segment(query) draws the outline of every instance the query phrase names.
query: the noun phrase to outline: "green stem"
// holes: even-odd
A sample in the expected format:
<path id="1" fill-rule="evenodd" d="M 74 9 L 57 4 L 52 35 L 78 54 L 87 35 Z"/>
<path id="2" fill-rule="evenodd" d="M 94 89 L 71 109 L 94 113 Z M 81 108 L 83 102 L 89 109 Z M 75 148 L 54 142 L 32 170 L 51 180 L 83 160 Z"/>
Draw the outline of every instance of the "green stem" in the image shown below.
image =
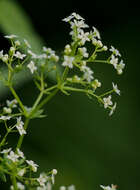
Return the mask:
<path id="1" fill-rule="evenodd" d="M 12 174 L 11 179 L 12 183 L 14 188 L 14 190 L 18 190 L 16 179 L 17 178 L 13 175 Z"/>
<path id="2" fill-rule="evenodd" d="M 14 89 L 11 85 L 9 87 L 13 95 L 19 104 L 25 115 L 26 117 L 27 113 L 25 109 L 24 106 L 21 101 Z"/>
<path id="3" fill-rule="evenodd" d="M 16 148 L 20 149 L 25 135 L 24 134 L 20 136 L 18 141 L 17 146 Z M 27 118 L 24 125 L 24 130 L 26 131 L 30 120 L 31 119 Z"/>
<path id="4" fill-rule="evenodd" d="M 91 62 L 104 63 L 109 63 L 109 61 L 101 60 L 96 60 L 92 61 L 88 61 L 86 62 Z"/>
<path id="5" fill-rule="evenodd" d="M 62 83 L 66 78 L 68 74 L 69 68 L 69 67 L 67 65 L 67 68 L 66 66 L 62 76 Z"/>
<path id="6" fill-rule="evenodd" d="M 54 97 L 59 90 L 58 88 L 56 89 L 43 100 L 42 101 L 37 107 L 36 110 L 38 110 L 44 106 L 49 100 L 53 98 L 53 95 Z"/>
<path id="7" fill-rule="evenodd" d="M 102 97 L 112 93 L 113 92 L 115 91 L 113 90 L 111 90 L 99 96 L 100 97 Z"/>
<path id="8" fill-rule="evenodd" d="M 44 93 L 46 93 L 56 88 L 58 86 L 56 85 L 55 85 L 51 87 L 46 89 L 45 91 L 44 89 Z"/>
<path id="9" fill-rule="evenodd" d="M 0 150 L 1 148 L 4 144 L 7 136 L 8 136 L 9 132 L 8 130 L 7 132 L 3 138 L 0 144 Z"/>

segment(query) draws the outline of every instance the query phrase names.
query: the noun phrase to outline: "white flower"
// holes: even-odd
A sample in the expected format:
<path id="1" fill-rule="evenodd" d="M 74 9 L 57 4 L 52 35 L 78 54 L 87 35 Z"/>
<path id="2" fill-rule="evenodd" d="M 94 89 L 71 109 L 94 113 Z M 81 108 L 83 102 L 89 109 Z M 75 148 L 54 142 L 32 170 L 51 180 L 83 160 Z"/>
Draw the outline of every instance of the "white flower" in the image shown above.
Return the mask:
<path id="1" fill-rule="evenodd" d="M 100 185 L 101 188 L 105 190 L 116 190 L 116 185 L 114 185 L 112 184 L 110 188 L 110 186 L 106 186 Z"/>
<path id="2" fill-rule="evenodd" d="M 11 150 L 11 148 L 7 149 L 5 149 L 2 151 L 0 153 L 5 154 L 10 152 Z"/>
<path id="3" fill-rule="evenodd" d="M 12 39 L 17 38 L 17 36 L 12 34 L 13 35 L 9 35 L 3 36 L 8 39 Z"/>
<path id="4" fill-rule="evenodd" d="M 26 134 L 26 132 L 23 127 L 24 124 L 22 120 L 21 121 L 21 117 L 17 118 L 17 124 L 15 125 L 18 130 L 20 134 L 21 135 Z"/>
<path id="5" fill-rule="evenodd" d="M 85 72 L 84 73 L 83 78 L 89 82 L 91 82 L 91 81 L 93 78 L 92 73 L 93 75 L 93 72 L 90 68 L 86 66 L 82 66 L 81 69 L 81 71 Z"/>
<path id="6" fill-rule="evenodd" d="M 21 54 L 18 50 L 14 55 L 15 57 L 21 59 L 21 60 L 25 57 L 27 56 L 25 54 Z"/>
<path id="7" fill-rule="evenodd" d="M 11 116 L 2 116 L 1 115 L 0 120 L 5 120 L 3 121 L 7 120 L 10 120 L 11 118 Z"/>
<path id="8" fill-rule="evenodd" d="M 57 174 L 57 170 L 55 169 L 53 169 L 52 172 L 53 175 L 56 175 Z"/>
<path id="9" fill-rule="evenodd" d="M 74 13 L 70 14 L 78 20 L 84 20 L 84 18 L 82 18 L 78 13 L 77 15 L 74 11 Z"/>
<path id="10" fill-rule="evenodd" d="M 7 63 L 7 62 L 9 58 L 8 54 L 4 54 L 6 55 L 3 55 L 2 60 L 3 62 Z"/>
<path id="11" fill-rule="evenodd" d="M 24 168 L 18 171 L 18 175 L 22 177 L 25 173 L 25 169 Z"/>
<path id="12" fill-rule="evenodd" d="M 24 158 L 24 154 L 21 150 L 20 152 L 20 149 L 17 149 L 17 153 L 19 156 L 20 157 L 24 159 L 25 157 Z"/>
<path id="13" fill-rule="evenodd" d="M 11 108 L 16 108 L 18 106 L 16 104 L 18 103 L 16 99 L 9 101 L 8 99 L 6 102 L 7 106 Z"/>
<path id="14" fill-rule="evenodd" d="M 20 46 L 20 41 L 18 40 L 16 40 L 15 43 L 16 46 Z"/>
<path id="15" fill-rule="evenodd" d="M 90 27 L 86 24 L 85 23 L 83 20 L 78 21 L 74 19 L 74 22 L 70 22 L 72 30 L 75 26 L 78 28 L 86 28 Z"/>
<path id="16" fill-rule="evenodd" d="M 102 50 L 105 51 L 109 50 L 108 49 L 108 47 L 107 46 L 103 46 Z"/>
<path id="17" fill-rule="evenodd" d="M 25 186 L 19 182 L 17 182 L 17 184 L 18 190 L 25 190 Z M 10 190 L 14 190 L 14 187 L 13 186 L 9 187 L 12 189 Z"/>
<path id="18" fill-rule="evenodd" d="M 7 154 L 7 158 L 13 161 L 13 162 L 17 162 L 19 157 L 19 156 L 12 151 L 11 150 L 8 156 Z"/>
<path id="19" fill-rule="evenodd" d="M 117 84 L 115 85 L 112 81 L 113 89 L 119 96 L 120 94 L 120 90 L 118 88 Z"/>
<path id="20" fill-rule="evenodd" d="M 12 109 L 10 108 L 4 107 L 3 110 L 4 113 L 10 114 L 12 111 Z"/>
<path id="21" fill-rule="evenodd" d="M 125 66 L 125 63 L 124 65 L 123 60 L 120 61 L 120 62 L 116 67 L 118 74 L 122 74 L 123 70 Z"/>
<path id="22" fill-rule="evenodd" d="M 66 54 L 70 54 L 72 50 L 71 49 L 70 45 L 68 43 L 65 47 L 64 53 Z"/>
<path id="23" fill-rule="evenodd" d="M 10 47 L 10 51 L 13 55 L 14 54 L 16 49 L 14 48 L 16 47 Z"/>
<path id="24" fill-rule="evenodd" d="M 106 98 L 103 98 L 104 103 L 104 107 L 105 109 L 109 106 L 113 104 L 111 100 L 111 95 Z"/>
<path id="25" fill-rule="evenodd" d="M 37 71 L 37 67 L 36 67 L 34 62 L 32 60 L 27 66 L 30 70 L 32 74 L 33 74 L 36 69 Z"/>
<path id="26" fill-rule="evenodd" d="M 83 33 L 85 32 L 81 29 L 79 30 L 78 39 L 82 40 L 81 41 L 81 45 L 84 45 L 86 41 L 90 41 L 89 36 L 89 32 Z"/>
<path id="27" fill-rule="evenodd" d="M 109 115 L 110 116 L 113 114 L 116 108 L 116 104 L 117 105 L 115 102 L 113 107 L 112 107 L 110 112 Z"/>
<path id="28" fill-rule="evenodd" d="M 25 45 L 29 48 L 31 48 L 31 46 L 27 40 L 25 38 L 24 41 Z"/>
<path id="29" fill-rule="evenodd" d="M 87 50 L 84 46 L 83 48 L 80 48 L 78 49 L 80 53 L 81 53 L 83 57 L 87 58 L 89 55 L 87 52 Z"/>
<path id="30" fill-rule="evenodd" d="M 98 37 L 96 38 L 101 39 L 99 31 L 94 27 L 92 27 L 94 31 L 93 32 L 93 37 Z"/>
<path id="31" fill-rule="evenodd" d="M 92 41 L 93 45 L 98 46 L 96 47 L 101 48 L 103 45 L 101 41 L 102 40 L 97 40 L 96 38 L 92 38 Z"/>
<path id="32" fill-rule="evenodd" d="M 120 56 L 121 58 L 121 55 L 117 49 L 115 49 L 112 45 L 110 49 L 109 49 L 112 53 L 113 51 L 113 54 L 117 55 L 115 56 Z"/>
<path id="33" fill-rule="evenodd" d="M 73 67 L 73 65 L 74 57 L 66 56 L 65 54 L 64 58 L 64 62 L 62 64 L 63 66 L 67 66 L 72 69 Z"/>
<path id="34" fill-rule="evenodd" d="M 71 16 L 71 15 L 63 19 L 62 20 L 62 21 L 67 22 L 71 21 L 70 20 L 74 18 L 74 16 Z"/>
<path id="35" fill-rule="evenodd" d="M 30 50 L 27 51 L 29 55 L 31 55 L 33 59 L 36 59 L 37 57 L 37 55 Z"/>
<path id="36" fill-rule="evenodd" d="M 75 186 L 74 185 L 70 185 L 69 187 L 68 185 L 68 190 L 75 190 Z"/>
<path id="37" fill-rule="evenodd" d="M 60 190 L 66 190 L 66 187 L 64 186 L 60 186 Z"/>
<path id="38" fill-rule="evenodd" d="M 39 181 L 40 186 L 45 186 L 45 184 L 47 180 L 46 175 L 42 174 L 41 173 L 39 178 L 37 178 L 38 183 Z"/>
<path id="39" fill-rule="evenodd" d="M 30 160 L 26 160 L 26 162 L 27 162 L 29 166 L 31 166 L 32 171 L 34 172 L 38 171 L 37 170 L 38 165 L 33 162 L 35 161 Z"/>
<path id="40" fill-rule="evenodd" d="M 95 90 L 97 87 L 101 87 L 101 82 L 98 81 L 98 79 L 96 79 L 92 82 L 92 86 Z"/>
<path id="41" fill-rule="evenodd" d="M 117 67 L 118 62 L 118 58 L 116 58 L 113 54 L 111 57 L 110 63 L 114 66 L 115 70 Z"/>

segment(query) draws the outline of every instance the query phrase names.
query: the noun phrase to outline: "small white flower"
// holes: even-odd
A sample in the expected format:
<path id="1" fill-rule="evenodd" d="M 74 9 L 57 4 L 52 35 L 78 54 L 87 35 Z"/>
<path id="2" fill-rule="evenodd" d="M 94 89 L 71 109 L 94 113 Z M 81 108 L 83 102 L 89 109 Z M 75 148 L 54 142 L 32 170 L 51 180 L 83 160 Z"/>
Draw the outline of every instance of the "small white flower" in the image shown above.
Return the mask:
<path id="1" fill-rule="evenodd" d="M 84 34 L 84 32 L 81 28 L 79 31 L 78 38 L 79 39 L 81 40 L 81 45 L 84 45 L 86 41 L 90 41 L 89 36 L 89 32 L 85 32 Z"/>
<path id="2" fill-rule="evenodd" d="M 84 18 L 82 18 L 78 13 L 77 15 L 74 11 L 74 13 L 70 14 L 78 20 L 84 20 Z"/>
<path id="3" fill-rule="evenodd" d="M 16 104 L 18 103 L 16 99 L 9 101 L 8 99 L 6 102 L 7 106 L 11 108 L 16 108 L 18 106 Z"/>
<path id="4" fill-rule="evenodd" d="M 110 63 L 114 66 L 115 70 L 117 67 L 118 62 L 118 58 L 116 58 L 113 54 L 111 57 Z"/>
<path id="5" fill-rule="evenodd" d="M 93 32 L 93 37 L 98 37 L 96 38 L 101 39 L 99 31 L 94 27 L 92 27 L 94 31 Z"/>
<path id="6" fill-rule="evenodd" d="M 125 65 L 122 59 L 119 64 L 116 66 L 116 71 L 117 69 L 118 74 L 122 74 L 123 70 L 125 66 Z"/>
<path id="7" fill-rule="evenodd" d="M 18 130 L 20 134 L 21 135 L 26 134 L 26 132 L 23 127 L 24 125 L 23 120 L 22 122 L 21 117 L 17 118 L 17 124 L 15 125 Z"/>
<path id="8" fill-rule="evenodd" d="M 119 96 L 120 94 L 120 90 L 118 88 L 117 84 L 115 85 L 112 81 L 113 89 Z"/>
<path id="9" fill-rule="evenodd" d="M 53 169 L 52 172 L 53 175 L 56 175 L 58 173 L 56 169 Z"/>
<path id="10" fill-rule="evenodd" d="M 65 54 L 64 58 L 64 62 L 62 64 L 63 66 L 67 66 L 72 69 L 73 67 L 73 65 L 74 57 L 66 56 Z"/>
<path id="11" fill-rule="evenodd" d="M 8 156 L 7 154 L 7 158 L 13 161 L 13 162 L 17 162 L 19 157 L 19 156 L 12 151 L 11 150 Z"/>
<path id="12" fill-rule="evenodd" d="M 24 41 L 25 45 L 29 48 L 31 48 L 31 46 L 27 40 L 25 38 Z"/>
<path id="13" fill-rule="evenodd" d="M 92 86 L 95 90 L 97 87 L 101 87 L 101 82 L 98 81 L 98 79 L 96 79 L 92 82 Z"/>
<path id="14" fill-rule="evenodd" d="M 12 109 L 10 108 L 4 107 L 3 110 L 4 113 L 8 114 L 12 113 Z"/>
<path id="15" fill-rule="evenodd" d="M 15 43 L 16 46 L 20 46 L 21 44 L 19 40 L 16 40 Z"/>
<path id="16" fill-rule="evenodd" d="M 19 156 L 20 157 L 24 159 L 25 157 L 24 158 L 24 154 L 21 150 L 20 152 L 20 149 L 17 149 L 17 153 Z"/>
<path id="17" fill-rule="evenodd" d="M 18 175 L 22 177 L 25 173 L 25 169 L 24 168 L 18 171 Z"/>
<path id="18" fill-rule="evenodd" d="M 9 58 L 8 54 L 4 54 L 6 55 L 3 55 L 2 60 L 3 62 L 7 63 L 7 62 Z"/>
<path id="19" fill-rule="evenodd" d="M 80 48 L 78 49 L 80 53 L 81 53 L 83 57 L 87 58 L 89 55 L 87 52 L 87 48 L 83 47 L 84 48 Z"/>
<path id="20" fill-rule="evenodd" d="M 108 49 L 108 47 L 107 46 L 103 46 L 102 50 L 105 51 L 109 50 Z"/>
<path id="21" fill-rule="evenodd" d="M 49 190 L 46 186 L 44 187 L 37 187 L 37 190 Z"/>
<path id="22" fill-rule="evenodd" d="M 63 19 L 62 20 L 62 21 L 67 22 L 71 21 L 70 20 L 74 18 L 74 16 L 71 16 L 71 15 Z"/>
<path id="23" fill-rule="evenodd" d="M 46 175 L 42 174 L 41 173 L 39 178 L 37 178 L 38 183 L 39 181 L 40 186 L 45 186 L 45 184 L 47 180 Z"/>
<path id="24" fill-rule="evenodd" d="M 116 190 L 116 185 L 114 185 L 112 184 L 110 188 L 110 186 L 106 186 L 100 185 L 101 188 L 105 190 Z"/>
<path id="25" fill-rule="evenodd" d="M 117 56 L 120 56 L 121 58 L 121 55 L 117 49 L 115 49 L 112 45 L 111 48 L 109 50 L 114 54 Z"/>
<path id="26" fill-rule="evenodd" d="M 25 59 L 23 58 L 27 56 L 25 54 L 21 54 L 18 50 L 14 55 L 15 57 L 20 59 L 22 59 L 20 60 Z"/>
<path id="27" fill-rule="evenodd" d="M 66 190 L 66 187 L 64 186 L 60 186 L 60 190 Z"/>
<path id="28" fill-rule="evenodd" d="M 11 118 L 11 116 L 2 116 L 1 115 L 0 120 L 5 120 L 3 121 L 7 120 L 10 120 Z"/>
<path id="29" fill-rule="evenodd" d="M 111 95 L 106 98 L 103 98 L 104 103 L 104 107 L 105 109 L 109 106 L 113 104 L 111 100 Z"/>
<path id="30" fill-rule="evenodd" d="M 85 23 L 83 20 L 78 21 L 74 19 L 74 22 L 70 22 L 72 30 L 75 26 L 78 28 L 86 28 L 90 27 L 86 24 Z"/>
<path id="31" fill-rule="evenodd" d="M 86 66 L 82 66 L 81 69 L 81 71 L 85 72 L 84 73 L 83 78 L 89 82 L 91 82 L 91 80 L 95 77 L 92 76 L 93 72 L 90 68 Z"/>
<path id="32" fill-rule="evenodd" d="M 33 162 L 35 161 L 30 160 L 26 160 L 27 163 L 30 167 L 31 165 L 31 168 L 33 172 L 36 172 L 37 170 L 38 165 Z"/>
<path id="33" fill-rule="evenodd" d="M 37 58 L 37 55 L 30 50 L 27 51 L 29 55 L 31 55 L 32 58 L 35 59 Z"/>
<path id="34" fill-rule="evenodd" d="M 68 190 L 75 190 L 75 186 L 74 185 L 70 185 L 69 187 L 68 185 Z"/>
<path id="35" fill-rule="evenodd" d="M 14 48 L 16 47 L 10 47 L 10 51 L 13 55 L 14 54 L 16 49 Z"/>
<path id="36" fill-rule="evenodd" d="M 17 38 L 17 36 L 12 34 L 13 35 L 9 35 L 3 36 L 8 39 L 12 39 Z"/>
<path id="37" fill-rule="evenodd" d="M 34 71 L 38 70 L 37 69 L 37 67 L 36 67 L 34 62 L 32 60 L 27 66 L 30 70 L 33 75 Z"/>
<path id="38" fill-rule="evenodd" d="M 72 50 L 71 49 L 70 45 L 68 43 L 65 47 L 64 53 L 66 54 L 70 54 Z"/>
<path id="39" fill-rule="evenodd" d="M 5 149 L 2 151 L 0 153 L 5 154 L 9 153 L 11 150 L 11 148 L 7 149 Z"/>
<path id="40" fill-rule="evenodd" d="M 17 182 L 17 184 L 18 190 L 25 190 L 25 186 L 19 182 Z M 10 190 L 14 190 L 14 187 L 13 186 L 9 187 L 12 189 Z"/>
<path id="41" fill-rule="evenodd" d="M 113 114 L 116 108 L 116 104 L 117 105 L 115 102 L 113 107 L 112 107 L 110 112 L 109 115 L 110 116 Z"/>

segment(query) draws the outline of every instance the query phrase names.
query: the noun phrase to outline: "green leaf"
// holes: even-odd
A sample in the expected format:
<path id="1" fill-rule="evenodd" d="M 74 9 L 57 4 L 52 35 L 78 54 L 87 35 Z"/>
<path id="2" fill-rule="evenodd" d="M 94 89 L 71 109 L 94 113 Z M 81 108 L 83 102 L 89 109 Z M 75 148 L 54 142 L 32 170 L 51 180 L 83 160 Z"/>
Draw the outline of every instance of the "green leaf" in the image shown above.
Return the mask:
<path id="1" fill-rule="evenodd" d="M 37 111 L 31 116 L 31 119 L 36 118 L 43 118 L 47 116 L 45 115 L 40 115 L 42 114 L 44 110 L 42 109 L 41 109 Z"/>

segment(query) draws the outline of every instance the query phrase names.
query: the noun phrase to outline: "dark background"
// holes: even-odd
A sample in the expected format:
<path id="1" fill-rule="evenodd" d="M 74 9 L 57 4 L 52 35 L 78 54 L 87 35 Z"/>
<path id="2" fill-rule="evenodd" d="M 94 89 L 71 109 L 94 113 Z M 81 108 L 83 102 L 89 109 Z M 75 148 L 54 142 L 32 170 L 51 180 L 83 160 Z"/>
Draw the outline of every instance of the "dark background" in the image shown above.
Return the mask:
<path id="1" fill-rule="evenodd" d="M 79 2 L 77 1 L 47 1 L 49 0 L 31 1 L 21 0 L 12 2 L 18 2 L 18 3 L 30 19 L 36 31 L 43 40 L 45 45 L 51 47 L 59 52 L 63 49 L 64 45 L 68 43 L 70 39 L 69 34 L 69 27 L 66 23 L 62 22 L 62 19 L 75 11 L 85 18 L 88 25 L 97 27 L 101 34 L 103 42 L 108 45 L 113 45 L 120 50 L 126 66 L 123 76 L 117 76 L 115 72 L 107 66 L 98 65 L 96 69 L 103 84 L 109 84 L 111 88 L 111 82 L 117 82 L 121 92 L 121 97 L 115 97 L 118 104 L 115 114 L 110 118 L 104 110 L 95 102 L 90 100 L 83 95 L 74 93 L 69 98 L 59 93 L 46 107 L 47 118 L 45 119 L 32 121 L 28 134 L 24 143 L 23 149 L 29 159 L 35 160 L 40 166 L 40 171 L 49 170 L 53 168 L 58 168 L 55 190 L 61 185 L 66 185 L 75 184 L 78 190 L 100 190 L 99 184 L 107 185 L 112 183 L 118 185 L 118 189 L 125 190 L 139 189 L 140 167 L 140 140 L 139 136 L 140 132 L 140 122 L 139 95 L 140 91 L 139 86 L 140 55 L 139 51 L 140 39 L 140 24 L 139 5 L 134 1 L 90 1 L 88 0 Z M 24 102 L 31 105 L 31 98 L 35 96 L 35 90 L 32 86 L 32 82 L 28 82 L 20 87 L 18 91 L 20 95 L 24 93 Z M 2 37 L 0 47 L 5 46 L 6 42 Z M 1 183 L 0 189 L 4 190 L 8 187 Z M 14 143 L 14 138 L 10 140 Z M 3 29 L 0 34 L 3 35 Z M 3 99 L 8 97 L 6 95 Z"/>

